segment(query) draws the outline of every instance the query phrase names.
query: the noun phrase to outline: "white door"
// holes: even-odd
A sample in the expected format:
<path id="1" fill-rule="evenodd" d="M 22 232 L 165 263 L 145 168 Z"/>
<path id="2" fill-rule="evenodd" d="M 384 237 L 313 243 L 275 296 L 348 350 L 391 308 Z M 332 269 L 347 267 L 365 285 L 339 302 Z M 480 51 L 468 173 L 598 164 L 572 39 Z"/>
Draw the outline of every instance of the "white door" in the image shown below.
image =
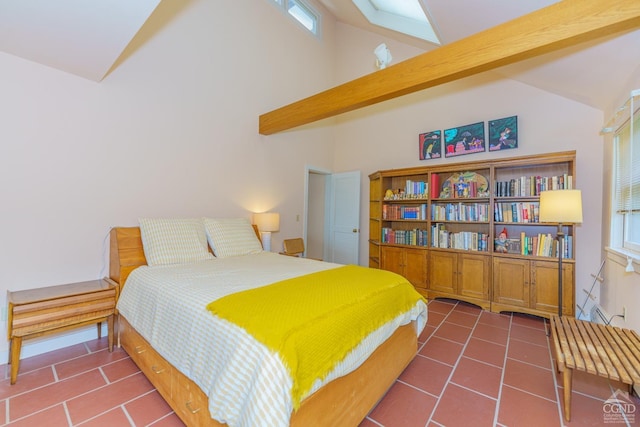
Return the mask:
<path id="1" fill-rule="evenodd" d="M 360 171 L 353 172 L 337 173 L 331 175 L 328 196 L 328 243 L 325 247 L 325 260 L 341 264 L 359 264 L 359 242 L 360 228 L 359 224 L 360 210 Z"/>

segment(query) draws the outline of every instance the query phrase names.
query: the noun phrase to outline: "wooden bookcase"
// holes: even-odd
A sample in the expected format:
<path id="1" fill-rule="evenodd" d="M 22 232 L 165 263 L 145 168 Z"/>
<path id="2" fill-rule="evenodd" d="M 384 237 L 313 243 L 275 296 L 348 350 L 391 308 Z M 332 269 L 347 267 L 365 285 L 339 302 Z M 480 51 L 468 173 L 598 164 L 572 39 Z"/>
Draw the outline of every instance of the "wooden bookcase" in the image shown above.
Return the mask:
<path id="1" fill-rule="evenodd" d="M 426 298 L 452 298 L 469 302 L 493 311 L 516 311 L 547 317 L 557 312 L 557 224 L 538 222 L 539 192 L 545 189 L 575 188 L 575 151 L 562 152 L 491 160 L 378 171 L 370 175 L 369 266 L 394 271 L 407 277 Z M 567 226 L 563 228 L 566 238 L 563 261 L 563 314 L 574 316 L 575 286 L 574 226 Z M 496 241 L 504 231 L 507 240 Z"/>

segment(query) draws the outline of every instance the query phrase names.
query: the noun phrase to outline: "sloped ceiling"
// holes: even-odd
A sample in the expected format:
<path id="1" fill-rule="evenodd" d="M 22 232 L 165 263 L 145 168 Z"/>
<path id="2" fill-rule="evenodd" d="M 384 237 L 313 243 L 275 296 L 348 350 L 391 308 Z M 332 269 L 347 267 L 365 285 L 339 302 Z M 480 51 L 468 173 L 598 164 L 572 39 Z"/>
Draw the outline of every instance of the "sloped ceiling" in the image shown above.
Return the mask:
<path id="1" fill-rule="evenodd" d="M 494 71 L 504 76 L 605 111 L 615 107 L 622 87 L 640 74 L 640 30 L 577 45 L 549 54 L 500 68 Z M 451 43 L 555 3 L 558 0 L 421 0 L 434 25 L 436 32 L 443 44 Z M 392 39 L 430 51 L 438 47 L 427 42 L 370 24 L 353 4 L 351 0 L 318 0 L 342 22 L 379 34 L 382 42 Z M 639 0 L 629 0 L 630 4 Z"/>
<path id="2" fill-rule="evenodd" d="M 95 81 L 101 81 L 126 47 L 160 2 L 160 0 L 1 0 L 0 5 L 0 51 Z"/>
<path id="3" fill-rule="evenodd" d="M 0 51 L 99 82 L 108 74 L 124 50 L 162 0 L 0 0 Z M 576 46 L 497 69 L 502 75 L 589 105 L 602 110 L 608 109 L 620 94 L 617 90 L 640 72 L 640 30 Z M 443 43 L 447 44 L 554 3 L 554 0 L 422 0 Z M 361 14 L 350 0 L 318 0 L 340 21 L 379 34 L 382 42 L 391 39 L 419 47 L 427 51 L 438 47 L 429 43 L 370 24 Z"/>

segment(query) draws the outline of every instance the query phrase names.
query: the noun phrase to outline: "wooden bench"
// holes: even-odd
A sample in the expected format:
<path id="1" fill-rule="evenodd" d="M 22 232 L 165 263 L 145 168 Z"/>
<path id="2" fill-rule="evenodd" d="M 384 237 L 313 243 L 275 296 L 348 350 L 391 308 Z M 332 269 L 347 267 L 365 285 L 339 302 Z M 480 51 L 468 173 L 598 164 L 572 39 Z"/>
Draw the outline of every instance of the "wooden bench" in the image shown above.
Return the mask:
<path id="1" fill-rule="evenodd" d="M 552 315 L 550 319 L 553 345 L 554 345 L 558 371 L 563 373 L 564 398 L 563 402 L 566 421 L 570 421 L 571 409 L 572 375 L 574 369 L 618 381 L 629 385 L 630 392 L 634 384 L 640 384 L 640 337 L 635 331 L 578 320 L 574 318 Z"/>

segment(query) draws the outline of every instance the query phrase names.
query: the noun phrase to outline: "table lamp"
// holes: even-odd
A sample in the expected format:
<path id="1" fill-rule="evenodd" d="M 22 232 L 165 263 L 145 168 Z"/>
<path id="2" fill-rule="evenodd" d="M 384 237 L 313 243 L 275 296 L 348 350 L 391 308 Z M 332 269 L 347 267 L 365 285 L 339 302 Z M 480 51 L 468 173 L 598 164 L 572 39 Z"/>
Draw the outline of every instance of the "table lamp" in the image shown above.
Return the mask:
<path id="1" fill-rule="evenodd" d="M 279 231 L 279 224 L 280 220 L 279 213 L 265 212 L 267 213 L 257 213 L 253 215 L 254 223 L 258 228 L 261 238 L 264 251 L 271 251 L 271 233 Z"/>
<path id="2" fill-rule="evenodd" d="M 563 226 L 580 223 L 582 223 L 582 211 L 581 190 L 549 190 L 540 192 L 540 205 L 539 218 L 540 222 L 551 223 L 558 223 L 558 229 L 557 233 L 558 239 L 558 262 L 559 266 L 558 273 L 558 317 L 562 316 L 563 275 L 562 266 L 562 262 L 564 246 L 563 242 L 564 238 Z"/>

